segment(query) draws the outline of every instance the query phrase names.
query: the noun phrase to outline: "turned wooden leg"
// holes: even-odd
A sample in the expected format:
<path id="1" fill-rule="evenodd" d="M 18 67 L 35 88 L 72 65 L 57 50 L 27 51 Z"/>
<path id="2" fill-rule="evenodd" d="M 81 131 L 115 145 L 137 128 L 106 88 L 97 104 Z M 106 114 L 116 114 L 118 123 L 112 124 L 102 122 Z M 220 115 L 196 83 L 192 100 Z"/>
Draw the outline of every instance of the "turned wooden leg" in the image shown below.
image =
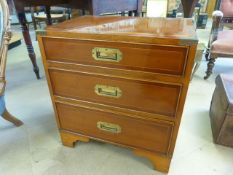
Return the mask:
<path id="1" fill-rule="evenodd" d="M 138 16 L 140 16 L 140 12 L 139 12 L 136 10 L 134 10 L 134 16 L 140 17 Z"/>
<path id="2" fill-rule="evenodd" d="M 139 16 L 140 15 L 137 10 L 132 10 L 134 11 L 129 11 L 128 14 L 128 16 Z"/>
<path id="3" fill-rule="evenodd" d="M 52 25 L 51 11 L 51 7 L 50 6 L 46 6 L 45 10 L 47 18 L 47 25 Z"/>
<path id="4" fill-rule="evenodd" d="M 8 121 L 12 123 L 16 126 L 20 126 L 24 123 L 23 122 L 13 116 L 9 113 L 7 109 L 5 109 L 4 113 L 2 115 L 3 118 Z"/>
<path id="5" fill-rule="evenodd" d="M 210 50 L 211 49 L 207 48 L 205 54 L 206 61 L 210 60 L 209 59 Z"/>
<path id="6" fill-rule="evenodd" d="M 204 78 L 205 80 L 209 78 L 212 73 L 214 65 L 216 65 L 214 63 L 216 58 L 212 57 L 210 57 L 207 67 L 206 76 Z"/>
<path id="7" fill-rule="evenodd" d="M 62 131 L 60 131 L 61 140 L 64 146 L 73 147 L 74 147 L 76 141 L 89 142 L 89 138 L 80 136 L 75 134 L 70 133 Z"/>
<path id="8" fill-rule="evenodd" d="M 33 69 L 36 75 L 37 79 L 40 79 L 39 70 L 36 60 L 36 57 L 30 36 L 29 31 L 26 20 L 25 12 L 17 12 L 17 13 L 19 20 L 20 23 L 22 28 L 23 38 L 24 36 L 25 44 L 26 44 L 29 56 L 33 65 Z"/>
<path id="9" fill-rule="evenodd" d="M 35 14 L 35 8 L 33 7 L 31 7 L 31 14 L 33 26 L 35 31 L 37 30 L 37 23 L 35 19 L 34 12 Z"/>
<path id="10" fill-rule="evenodd" d="M 153 163 L 154 167 L 154 169 L 162 172 L 168 173 L 170 165 L 171 159 L 170 157 L 162 156 L 160 156 L 152 152 L 141 150 L 134 150 L 134 152 L 136 155 L 144 157 L 148 159 Z"/>
<path id="11" fill-rule="evenodd" d="M 133 11 L 129 11 L 128 14 L 128 16 L 133 16 Z"/>

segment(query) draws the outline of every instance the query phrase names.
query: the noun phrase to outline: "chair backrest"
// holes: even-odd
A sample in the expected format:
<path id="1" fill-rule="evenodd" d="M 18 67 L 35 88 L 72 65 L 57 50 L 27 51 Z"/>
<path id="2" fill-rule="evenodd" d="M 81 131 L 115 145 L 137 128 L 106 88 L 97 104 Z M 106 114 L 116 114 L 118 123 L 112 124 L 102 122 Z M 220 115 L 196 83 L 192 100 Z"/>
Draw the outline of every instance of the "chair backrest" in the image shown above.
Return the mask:
<path id="1" fill-rule="evenodd" d="M 0 82 L 5 81 L 5 74 L 6 62 L 8 46 L 11 36 L 10 28 L 9 15 L 9 11 L 8 6 L 6 2 L 6 0 L 0 0 Z"/>
<path id="2" fill-rule="evenodd" d="M 219 10 L 223 12 L 225 18 L 226 17 L 232 17 L 233 19 L 233 0 L 221 0 L 220 5 L 220 6 Z"/>

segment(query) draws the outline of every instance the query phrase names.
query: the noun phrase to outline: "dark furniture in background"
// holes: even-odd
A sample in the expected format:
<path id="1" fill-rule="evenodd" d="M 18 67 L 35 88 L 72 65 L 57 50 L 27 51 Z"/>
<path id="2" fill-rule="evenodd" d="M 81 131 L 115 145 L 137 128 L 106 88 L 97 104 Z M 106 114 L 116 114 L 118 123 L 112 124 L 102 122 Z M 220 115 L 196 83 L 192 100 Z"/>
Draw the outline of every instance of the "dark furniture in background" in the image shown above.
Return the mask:
<path id="1" fill-rule="evenodd" d="M 188 18 L 192 17 L 196 3 L 200 0 L 181 0 L 183 8 L 184 17 L 187 18 Z"/>
<path id="2" fill-rule="evenodd" d="M 167 16 L 168 17 L 175 18 L 177 17 L 177 13 L 182 13 L 184 18 L 189 18 L 193 16 L 193 12 L 195 11 L 195 7 L 197 3 L 200 0 L 181 0 L 181 3 L 180 4 L 176 4 L 179 6 L 174 9 L 168 9 L 173 11 L 168 11 Z M 169 4 L 169 1 L 168 2 Z"/>
<path id="3" fill-rule="evenodd" d="M 210 117 L 212 130 L 214 141 L 215 143 L 227 146 L 229 146 L 233 147 L 233 75 L 221 74 L 217 76 L 216 81 L 216 87 L 213 95 L 211 104 L 210 109 Z"/>
<path id="4" fill-rule="evenodd" d="M 103 0 L 14 0 L 15 6 L 19 20 L 20 23 L 22 27 L 22 30 L 24 38 L 28 51 L 29 56 L 32 62 L 34 71 L 38 79 L 40 78 L 38 65 L 37 65 L 35 52 L 34 51 L 31 40 L 28 27 L 27 26 L 25 14 L 24 7 L 43 6 L 46 6 L 46 11 L 48 20 L 48 25 L 52 24 L 50 11 L 50 7 L 53 6 L 57 6 L 59 5 L 64 6 L 68 6 L 72 8 L 87 10 L 89 11 L 91 15 L 99 15 L 103 13 L 121 12 L 128 11 L 130 16 L 134 14 L 137 16 L 141 13 L 143 0 L 107 0 L 109 1 Z"/>
<path id="5" fill-rule="evenodd" d="M 216 5 L 215 9 L 218 10 L 222 11 L 224 15 L 222 21 L 223 24 L 224 22 L 224 25 L 231 27 L 233 27 L 233 1 L 231 0 L 218 0 L 216 4 Z"/>
<path id="6" fill-rule="evenodd" d="M 227 27 L 232 27 L 233 15 L 233 2 L 230 0 L 224 0 L 220 5 L 220 10 L 222 11 L 217 11 L 213 12 L 213 20 L 211 32 L 209 41 L 205 56 L 207 61 L 208 61 L 206 75 L 203 79 L 208 79 L 210 75 L 211 75 L 215 64 L 215 60 L 219 57 L 225 57 L 232 58 L 233 56 L 233 48 L 232 50 L 233 44 L 233 30 L 223 30 L 224 25 L 229 26 Z"/>
<path id="7" fill-rule="evenodd" d="M 50 19 L 52 24 L 65 21 L 68 17 L 69 20 L 71 17 L 71 10 L 69 8 L 59 7 L 51 7 L 50 13 L 51 19 Z M 48 19 L 46 13 L 40 13 L 47 9 L 40 7 L 32 7 L 30 8 L 31 12 L 32 21 L 33 23 L 34 29 L 37 33 L 38 29 L 38 25 L 41 29 L 41 22 L 45 22 L 48 23 Z"/>

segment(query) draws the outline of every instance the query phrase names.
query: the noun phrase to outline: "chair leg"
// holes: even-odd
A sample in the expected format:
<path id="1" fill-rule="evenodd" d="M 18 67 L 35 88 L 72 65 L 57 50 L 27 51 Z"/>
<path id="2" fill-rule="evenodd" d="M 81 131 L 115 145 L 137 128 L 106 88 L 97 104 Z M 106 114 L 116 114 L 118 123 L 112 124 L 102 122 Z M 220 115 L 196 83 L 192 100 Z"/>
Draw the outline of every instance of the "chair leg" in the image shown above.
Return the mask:
<path id="1" fill-rule="evenodd" d="M 208 47 L 205 52 L 205 57 L 207 62 L 209 59 L 209 57 L 210 51 Z"/>
<path id="2" fill-rule="evenodd" d="M 31 7 L 31 16 L 33 25 L 35 32 L 37 30 L 37 26 L 35 18 L 34 13 L 35 12 L 34 7 Z"/>
<path id="3" fill-rule="evenodd" d="M 82 12 L 82 16 L 86 15 L 85 9 L 82 9 L 81 14 Z"/>
<path id="4" fill-rule="evenodd" d="M 24 10 L 23 12 L 19 12 L 17 13 L 19 20 L 20 24 L 21 24 L 23 36 L 25 41 L 25 45 L 26 44 L 29 56 L 33 65 L 33 69 L 36 75 L 37 79 L 40 79 L 39 70 L 39 68 L 36 61 L 36 57 L 32 43 L 29 31 L 29 27 L 28 29 L 26 18 Z"/>
<path id="5" fill-rule="evenodd" d="M 134 16 L 135 16 L 139 17 L 140 15 L 140 13 L 136 10 L 132 11 L 134 12 Z"/>
<path id="6" fill-rule="evenodd" d="M 2 115 L 3 118 L 8 121 L 12 123 L 16 126 L 20 126 L 24 123 L 23 122 L 13 116 L 9 113 L 7 109 L 5 109 L 4 113 Z"/>
<path id="7" fill-rule="evenodd" d="M 46 6 L 45 10 L 47 18 L 47 22 L 46 20 L 47 24 L 48 25 L 52 25 L 51 11 L 51 10 L 50 6 Z"/>
<path id="8" fill-rule="evenodd" d="M 206 76 L 204 78 L 205 80 L 209 78 L 212 73 L 213 68 L 215 64 L 214 63 L 216 58 L 212 57 L 210 57 L 209 60 L 208 65 L 207 63 L 208 68 L 207 66 Z"/>
<path id="9" fill-rule="evenodd" d="M 133 16 L 133 11 L 129 11 L 128 14 L 128 16 Z"/>

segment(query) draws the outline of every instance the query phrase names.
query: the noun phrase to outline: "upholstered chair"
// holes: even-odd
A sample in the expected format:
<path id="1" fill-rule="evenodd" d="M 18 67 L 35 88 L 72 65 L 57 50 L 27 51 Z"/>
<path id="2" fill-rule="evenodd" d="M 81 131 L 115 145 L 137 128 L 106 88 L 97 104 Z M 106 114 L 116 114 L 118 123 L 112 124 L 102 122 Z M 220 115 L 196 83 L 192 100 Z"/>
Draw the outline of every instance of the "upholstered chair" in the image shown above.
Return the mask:
<path id="1" fill-rule="evenodd" d="M 221 0 L 220 5 L 220 6 L 219 10 L 223 12 L 224 16 L 224 17 L 228 18 L 227 17 L 233 18 L 233 0 Z"/>
<path id="2" fill-rule="evenodd" d="M 45 8 L 39 7 L 31 7 L 31 12 L 32 20 L 35 32 L 37 29 L 37 25 L 39 25 L 41 27 L 40 23 L 42 22 L 46 22 L 46 23 L 51 25 L 50 23 L 58 22 L 62 22 L 66 20 L 66 15 L 69 16 L 70 10 L 68 8 L 58 7 L 43 7 Z M 47 18 L 46 12 L 47 13 L 49 13 L 50 19 L 51 17 L 50 22 Z M 45 13 L 42 12 L 45 11 Z M 37 10 L 38 9 L 40 10 Z"/>
<path id="3" fill-rule="evenodd" d="M 210 75 L 211 75 L 215 64 L 215 60 L 219 57 L 226 57 L 233 58 L 233 30 L 223 30 L 223 23 L 225 23 L 224 18 L 224 14 L 220 11 L 214 11 L 213 14 L 213 22 L 210 37 L 207 51 L 206 52 L 206 58 L 208 61 L 206 75 L 204 78 L 204 79 L 208 79 Z M 230 10 L 233 10 L 233 6 L 231 7 L 232 9 Z M 233 0 L 230 1 L 233 2 Z"/>
<path id="4" fill-rule="evenodd" d="M 225 26 L 232 28 L 233 28 L 233 0 L 219 0 L 218 3 L 219 3 L 217 9 L 223 12 L 223 17 L 222 22 L 224 25 Z"/>
<path id="5" fill-rule="evenodd" d="M 11 36 L 9 18 L 9 12 L 7 4 L 5 0 L 0 0 L 0 115 L 6 120 L 13 123 L 14 125 L 19 126 L 23 124 L 22 121 L 19 120 L 10 114 L 6 108 L 4 94 L 6 82 L 5 79 L 5 74 L 6 62 L 8 46 Z"/>

